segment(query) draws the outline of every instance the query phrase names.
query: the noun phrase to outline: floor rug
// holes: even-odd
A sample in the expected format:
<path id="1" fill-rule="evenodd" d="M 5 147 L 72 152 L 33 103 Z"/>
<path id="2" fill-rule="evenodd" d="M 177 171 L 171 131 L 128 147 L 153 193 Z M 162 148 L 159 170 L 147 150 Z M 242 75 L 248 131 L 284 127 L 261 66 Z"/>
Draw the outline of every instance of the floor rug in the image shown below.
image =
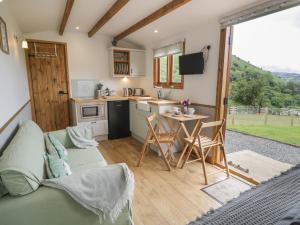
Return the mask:
<path id="1" fill-rule="evenodd" d="M 298 165 L 278 176 L 271 179 L 249 190 L 244 192 L 237 198 L 236 198 L 219 208 L 214 210 L 213 209 L 208 212 L 189 224 L 190 225 L 265 225 L 270 225 L 277 224 L 280 220 L 280 224 L 291 224 L 291 220 L 294 221 L 294 216 L 290 216 L 290 210 L 294 210 L 294 208 L 300 201 L 300 165 Z M 281 223 L 282 222 L 289 222 L 287 223 Z"/>
<path id="2" fill-rule="evenodd" d="M 230 200 L 231 200 L 237 197 L 243 192 L 250 189 L 251 187 L 252 186 L 236 178 L 231 176 L 231 177 L 213 184 L 202 189 L 204 192 L 217 201 L 222 204 L 224 204 Z"/>

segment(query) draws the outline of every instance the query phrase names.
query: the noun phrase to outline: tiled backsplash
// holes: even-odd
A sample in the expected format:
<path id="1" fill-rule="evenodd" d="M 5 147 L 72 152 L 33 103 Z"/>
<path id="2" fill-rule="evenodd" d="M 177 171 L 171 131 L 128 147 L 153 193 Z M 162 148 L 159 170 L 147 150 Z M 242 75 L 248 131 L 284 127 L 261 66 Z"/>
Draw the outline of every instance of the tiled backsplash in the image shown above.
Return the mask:
<path id="1" fill-rule="evenodd" d="M 97 84 L 98 84 L 101 82 L 97 80 L 71 80 L 71 92 L 72 97 L 79 98 L 77 97 L 85 98 L 94 97 Z"/>

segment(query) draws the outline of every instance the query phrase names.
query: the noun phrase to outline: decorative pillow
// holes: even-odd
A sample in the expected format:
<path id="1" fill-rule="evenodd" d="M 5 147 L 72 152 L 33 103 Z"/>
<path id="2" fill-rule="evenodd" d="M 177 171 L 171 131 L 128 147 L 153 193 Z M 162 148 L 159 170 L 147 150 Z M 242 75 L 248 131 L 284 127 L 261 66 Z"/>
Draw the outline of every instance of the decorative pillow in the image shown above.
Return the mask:
<path id="1" fill-rule="evenodd" d="M 46 152 L 44 138 L 42 130 L 32 121 L 26 121 L 21 125 L 16 134 L 7 147 L 0 158 L 0 174 L 2 182 L 9 193 L 11 195 L 17 196 L 24 195 L 31 193 L 36 190 L 39 186 L 41 181 L 46 177 L 45 169 L 45 165 L 43 156 Z"/>
<path id="2" fill-rule="evenodd" d="M 0 198 L 8 193 L 8 192 L 5 187 L 3 183 L 2 184 L 1 176 L 0 178 Z"/>
<path id="3" fill-rule="evenodd" d="M 50 133 L 48 133 L 47 136 L 49 138 L 46 138 L 46 146 L 49 154 L 53 155 L 57 155 L 57 156 L 65 161 L 68 161 L 68 153 L 66 149 L 60 142 L 57 138 L 56 138 Z"/>
<path id="4" fill-rule="evenodd" d="M 51 154 L 47 154 L 43 157 L 45 158 L 47 174 L 49 179 L 53 178 L 57 178 L 63 176 L 67 176 L 72 174 L 70 167 L 64 160 L 56 156 L 50 155 Z"/>
<path id="5" fill-rule="evenodd" d="M 47 152 L 52 155 L 55 156 L 53 155 L 59 156 L 55 147 L 50 140 L 48 136 L 48 134 L 44 134 L 45 143 Z"/>

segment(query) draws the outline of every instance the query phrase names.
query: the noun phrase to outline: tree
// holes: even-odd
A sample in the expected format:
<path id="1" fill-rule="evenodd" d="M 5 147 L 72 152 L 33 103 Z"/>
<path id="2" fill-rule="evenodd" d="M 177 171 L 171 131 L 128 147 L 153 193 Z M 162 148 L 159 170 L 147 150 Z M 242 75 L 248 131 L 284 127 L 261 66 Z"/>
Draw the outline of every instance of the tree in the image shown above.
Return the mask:
<path id="1" fill-rule="evenodd" d="M 300 97 L 300 82 L 290 81 L 286 81 L 280 78 L 275 76 L 270 72 L 257 67 L 235 56 L 233 56 L 231 71 L 230 84 L 230 99 L 234 102 L 238 104 L 254 106 L 258 106 L 260 108 L 268 106 L 279 107 L 300 106 L 299 95 Z"/>

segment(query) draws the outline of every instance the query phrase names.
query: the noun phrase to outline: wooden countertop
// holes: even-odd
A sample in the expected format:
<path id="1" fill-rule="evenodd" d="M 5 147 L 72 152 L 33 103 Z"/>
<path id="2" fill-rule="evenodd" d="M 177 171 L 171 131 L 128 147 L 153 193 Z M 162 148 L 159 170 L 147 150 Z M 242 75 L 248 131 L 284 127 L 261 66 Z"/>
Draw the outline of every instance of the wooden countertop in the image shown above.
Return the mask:
<path id="1" fill-rule="evenodd" d="M 179 101 L 169 100 L 152 100 L 148 101 L 149 104 L 156 105 L 175 105 L 179 104 Z"/>
<path id="2" fill-rule="evenodd" d="M 167 100 L 159 100 L 150 96 L 131 96 L 127 97 L 119 96 L 108 96 L 101 98 L 97 99 L 93 98 L 71 98 L 71 101 L 73 101 L 76 103 L 95 103 L 99 102 L 116 101 L 124 100 L 139 101 L 146 101 L 150 104 L 155 105 L 170 105 L 179 104 L 179 101 Z"/>

